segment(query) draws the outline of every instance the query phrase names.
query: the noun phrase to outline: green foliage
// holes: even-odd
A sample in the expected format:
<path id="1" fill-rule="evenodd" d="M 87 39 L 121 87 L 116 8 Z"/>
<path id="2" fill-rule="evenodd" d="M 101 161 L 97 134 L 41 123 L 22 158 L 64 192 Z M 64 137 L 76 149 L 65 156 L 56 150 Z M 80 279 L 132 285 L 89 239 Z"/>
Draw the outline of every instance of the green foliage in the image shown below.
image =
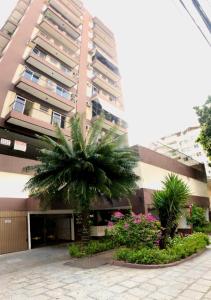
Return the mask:
<path id="1" fill-rule="evenodd" d="M 194 227 L 194 231 L 197 232 L 201 232 L 207 234 L 211 234 L 211 223 L 207 223 L 206 225 L 201 227 L 199 226 Z"/>
<path id="2" fill-rule="evenodd" d="M 153 247 L 156 245 L 160 237 L 160 223 L 151 215 L 138 215 L 132 214 L 131 216 L 127 216 L 120 219 L 111 229 L 107 231 L 107 235 L 113 240 L 116 245 L 124 245 L 128 247 L 138 248 L 139 246 Z"/>
<path id="3" fill-rule="evenodd" d="M 113 249 L 115 248 L 115 246 L 112 240 L 104 239 L 100 240 L 93 241 L 95 240 L 93 240 L 84 245 L 85 244 L 73 244 L 69 246 L 69 253 L 71 257 L 75 257 L 80 258 L 86 256 L 92 255 L 97 253 Z"/>
<path id="4" fill-rule="evenodd" d="M 201 207 L 199 207 L 195 205 L 192 206 L 192 211 L 191 216 L 187 216 L 187 219 L 188 223 L 193 225 L 193 228 L 198 227 L 203 227 L 208 224 L 207 223 L 205 215 L 205 210 Z"/>
<path id="5" fill-rule="evenodd" d="M 194 234 L 183 238 L 177 237 L 173 239 L 170 246 L 166 249 L 161 250 L 157 248 L 152 249 L 148 248 L 133 249 L 129 248 L 121 248 L 116 252 L 115 257 L 116 259 L 121 260 L 132 263 L 143 264 L 164 264 L 180 260 L 193 254 L 205 248 L 209 244 L 209 240 L 206 234 L 200 233 L 196 233 Z"/>
<path id="6" fill-rule="evenodd" d="M 198 115 L 198 119 L 201 127 L 201 131 L 197 141 L 200 143 L 207 153 L 207 155 L 210 161 L 211 161 L 211 96 L 209 96 L 207 100 L 203 106 L 201 107 L 194 107 L 195 110 L 197 115 Z"/>
<path id="7" fill-rule="evenodd" d="M 27 183 L 25 188 L 29 191 L 31 196 L 36 197 L 40 199 L 44 207 L 47 207 L 58 201 L 64 201 L 70 206 L 82 212 L 84 228 L 89 226 L 89 210 L 91 203 L 97 199 L 101 200 L 102 196 L 108 199 L 114 198 L 116 199 L 128 196 L 134 192 L 137 187 L 136 182 L 139 178 L 133 171 L 137 164 L 138 158 L 135 152 L 128 147 L 124 145 L 124 136 L 115 136 L 115 128 L 113 128 L 102 136 L 102 129 L 103 119 L 99 118 L 90 129 L 86 137 L 84 137 L 82 120 L 77 114 L 70 120 L 71 140 L 69 140 L 65 137 L 60 128 L 56 127 L 56 140 L 45 136 L 39 138 L 49 146 L 41 150 L 39 159 L 40 164 L 32 167 L 28 167 L 27 170 L 33 170 L 35 174 Z"/>
<path id="8" fill-rule="evenodd" d="M 188 186 L 178 176 L 173 174 L 169 174 L 163 182 L 164 187 L 163 190 L 157 191 L 153 194 L 153 204 L 159 215 L 160 222 L 163 229 L 162 234 L 162 242 L 161 247 L 164 248 L 166 247 L 166 242 L 169 236 L 174 237 L 175 233 L 178 223 L 179 217 L 180 217 L 190 195 L 190 191 Z"/>

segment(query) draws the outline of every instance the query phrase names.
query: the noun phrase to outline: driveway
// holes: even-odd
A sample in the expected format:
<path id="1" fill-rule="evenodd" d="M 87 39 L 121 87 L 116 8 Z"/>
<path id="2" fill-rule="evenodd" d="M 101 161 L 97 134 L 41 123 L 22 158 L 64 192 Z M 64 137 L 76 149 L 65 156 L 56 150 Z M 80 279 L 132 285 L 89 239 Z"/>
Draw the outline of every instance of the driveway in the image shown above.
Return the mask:
<path id="1" fill-rule="evenodd" d="M 0 299 L 4 300 L 11 299 L 17 300 L 34 299 L 38 300 L 53 299 L 102 300 L 107 299 L 111 300 L 156 299 L 176 299 L 180 300 L 191 299 L 211 299 L 211 250 L 209 249 L 199 257 L 177 266 L 163 269 L 141 270 L 131 269 L 114 266 L 105 263 L 107 262 L 98 258 L 93 260 L 88 259 L 78 265 L 77 260 L 69 260 L 66 251 L 66 247 L 54 247 L 34 250 L 28 252 L 24 252 L 0 256 Z M 98 262 L 93 265 L 93 261 Z"/>

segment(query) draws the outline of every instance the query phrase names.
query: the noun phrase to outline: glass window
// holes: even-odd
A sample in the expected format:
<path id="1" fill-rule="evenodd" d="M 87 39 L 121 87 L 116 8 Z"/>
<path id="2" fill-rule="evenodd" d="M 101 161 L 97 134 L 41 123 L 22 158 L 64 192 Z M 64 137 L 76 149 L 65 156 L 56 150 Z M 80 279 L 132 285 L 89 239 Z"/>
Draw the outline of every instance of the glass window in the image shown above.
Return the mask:
<path id="1" fill-rule="evenodd" d="M 52 115 L 52 124 L 56 124 L 61 128 L 65 128 L 65 116 L 63 116 L 60 114 L 56 112 L 53 112 Z"/>
<path id="2" fill-rule="evenodd" d="M 61 124 L 61 114 L 57 113 L 58 112 L 53 112 L 52 117 L 52 124 L 57 124 L 60 128 Z"/>
<path id="3" fill-rule="evenodd" d="M 13 106 L 13 110 L 15 110 L 15 111 L 23 113 L 24 112 L 26 100 L 23 98 L 19 96 L 17 96 Z"/>
<path id="4" fill-rule="evenodd" d="M 24 73 L 24 76 L 25 78 L 30 80 L 36 83 L 39 81 L 40 75 L 39 75 L 32 71 L 28 69 L 26 69 Z"/>
<path id="5" fill-rule="evenodd" d="M 45 59 L 47 55 L 43 50 L 42 52 L 39 48 L 35 47 L 33 50 L 34 53 L 40 57 L 44 59 Z"/>
<path id="6" fill-rule="evenodd" d="M 57 95 L 58 95 L 64 98 L 69 99 L 70 99 L 70 93 L 65 89 L 60 86 L 57 85 L 56 87 L 56 91 Z"/>

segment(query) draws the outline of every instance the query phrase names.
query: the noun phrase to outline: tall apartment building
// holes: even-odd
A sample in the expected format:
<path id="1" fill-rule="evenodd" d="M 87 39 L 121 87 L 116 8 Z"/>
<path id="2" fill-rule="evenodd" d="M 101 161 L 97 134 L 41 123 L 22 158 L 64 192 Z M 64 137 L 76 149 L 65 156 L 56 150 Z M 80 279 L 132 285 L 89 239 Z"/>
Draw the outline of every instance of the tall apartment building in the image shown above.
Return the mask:
<path id="1" fill-rule="evenodd" d="M 32 164 L 36 163 L 37 151 L 42 146 L 36 136 L 38 134 L 44 134 L 55 137 L 54 124 L 58 125 L 67 137 L 70 137 L 69 122 L 70 117 L 77 112 L 84 114 L 86 121 L 84 127 L 84 133 L 102 112 L 105 116 L 104 131 L 116 124 L 118 134 L 127 133 L 127 125 L 124 119 L 121 87 L 114 34 L 97 17 L 93 17 L 84 7 L 80 0 L 18 0 L 16 6 L 0 31 L 0 241 L 0 253 L 27 248 L 26 236 L 27 232 L 33 235 L 30 220 L 33 218 L 39 220 L 36 224 L 47 221 L 39 219 L 39 215 L 32 215 L 31 211 L 39 211 L 35 204 L 22 189 L 30 176 L 23 173 L 23 167 Z M 63 213 L 63 217 L 59 218 L 55 226 L 62 236 L 62 229 L 70 223 L 73 229 L 72 212 L 69 212 L 70 218 L 66 218 L 68 211 L 57 210 L 54 215 L 54 219 Z M 72 239 L 74 234 L 72 228 L 70 232 Z M 34 233 L 35 237 L 39 238 L 39 233 Z M 26 218 L 28 213 L 28 226 Z M 10 235 L 10 239 L 5 237 Z M 28 244 L 30 239 L 28 235 Z"/>

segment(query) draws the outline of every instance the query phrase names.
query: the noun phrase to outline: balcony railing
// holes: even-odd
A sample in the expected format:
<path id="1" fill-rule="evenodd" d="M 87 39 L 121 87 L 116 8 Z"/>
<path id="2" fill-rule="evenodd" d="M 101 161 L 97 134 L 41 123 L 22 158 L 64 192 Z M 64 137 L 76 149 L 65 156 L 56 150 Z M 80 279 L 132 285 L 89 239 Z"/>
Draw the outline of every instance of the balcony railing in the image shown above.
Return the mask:
<path id="1" fill-rule="evenodd" d="M 44 14 L 44 15 L 53 25 L 57 27 L 58 30 L 68 38 L 69 38 L 75 42 L 75 43 L 79 44 L 79 41 L 77 40 L 80 35 L 80 32 L 72 25 L 68 22 L 61 16 L 53 9 L 49 8 L 47 8 Z"/>
<path id="2" fill-rule="evenodd" d="M 67 100 L 73 101 L 74 102 L 72 94 L 68 91 L 53 81 L 48 79 L 48 78 L 42 76 L 38 73 L 26 68 L 20 77 L 27 78 L 25 79 L 29 80 L 38 85 L 45 88 L 47 90 Z"/>
<path id="3" fill-rule="evenodd" d="M 35 102 L 21 98 L 17 97 L 15 101 L 10 105 L 10 111 L 14 111 L 16 112 L 35 119 L 39 121 L 44 122 L 51 125 L 55 125 L 57 124 L 60 128 L 64 129 L 69 127 L 69 125 L 70 117 L 61 114 L 53 111 L 44 106 L 39 106 L 39 104 Z M 40 107 L 41 108 L 36 108 L 36 106 Z"/>
<path id="4" fill-rule="evenodd" d="M 52 56 L 47 54 L 46 52 L 42 51 L 35 47 L 32 51 L 33 55 L 34 55 L 38 57 L 44 61 L 45 61 L 55 67 L 59 70 L 65 75 L 67 76 L 71 76 L 74 80 L 77 80 L 78 78 L 76 72 L 72 71 L 73 70 L 66 66 L 58 60 L 53 57 Z"/>
<path id="5" fill-rule="evenodd" d="M 55 47 L 62 51 L 63 52 L 67 55 L 76 60 L 80 59 L 79 58 L 78 55 L 74 54 L 74 52 L 69 49 L 69 48 L 65 46 L 60 42 L 57 40 L 56 40 L 47 34 L 41 31 L 40 30 L 39 35 L 44 38 Z"/>

